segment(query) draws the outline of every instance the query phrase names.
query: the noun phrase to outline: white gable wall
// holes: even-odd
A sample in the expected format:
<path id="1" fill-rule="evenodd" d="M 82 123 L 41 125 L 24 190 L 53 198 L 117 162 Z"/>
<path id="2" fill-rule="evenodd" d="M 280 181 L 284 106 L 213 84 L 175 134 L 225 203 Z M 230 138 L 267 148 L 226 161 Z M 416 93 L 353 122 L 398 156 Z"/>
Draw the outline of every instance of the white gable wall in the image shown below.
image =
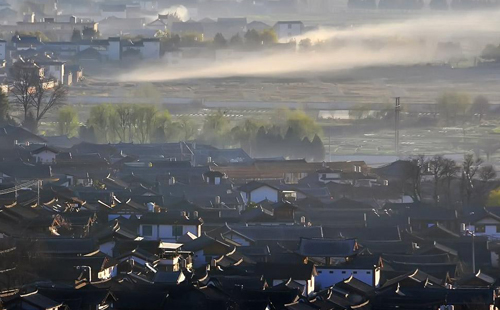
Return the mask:
<path id="1" fill-rule="evenodd" d="M 280 23 L 275 26 L 275 31 L 277 35 L 279 40 L 285 41 L 301 35 L 302 33 L 302 25 L 299 23 Z"/>
<path id="2" fill-rule="evenodd" d="M 169 242 L 172 241 L 176 241 L 180 237 L 185 234 L 189 232 L 199 237 L 201 236 L 201 226 L 193 225 L 178 225 L 182 227 L 182 234 L 178 236 L 173 235 L 173 225 L 155 225 L 141 224 L 139 228 L 139 234 L 147 240 L 160 240 Z M 143 231 L 144 226 L 152 226 L 152 236 L 144 236 Z"/>
<path id="3" fill-rule="evenodd" d="M 42 164 L 54 163 L 56 158 L 56 154 L 52 152 L 48 151 L 44 151 L 33 155 L 37 163 L 44 163 Z"/>
<path id="4" fill-rule="evenodd" d="M 380 279 L 380 268 L 372 269 L 345 269 L 329 268 L 325 266 L 317 266 L 317 270 L 318 274 L 315 279 L 316 281 L 316 285 L 323 289 L 333 285 L 349 278 L 352 276 L 357 279 L 371 286 L 378 287 Z"/>
<path id="5" fill-rule="evenodd" d="M 267 199 L 268 200 L 274 202 L 278 202 L 279 200 L 279 191 L 268 186 L 263 186 L 261 187 L 256 189 L 251 192 L 250 193 L 249 202 L 253 202 L 258 203 L 263 201 Z"/>

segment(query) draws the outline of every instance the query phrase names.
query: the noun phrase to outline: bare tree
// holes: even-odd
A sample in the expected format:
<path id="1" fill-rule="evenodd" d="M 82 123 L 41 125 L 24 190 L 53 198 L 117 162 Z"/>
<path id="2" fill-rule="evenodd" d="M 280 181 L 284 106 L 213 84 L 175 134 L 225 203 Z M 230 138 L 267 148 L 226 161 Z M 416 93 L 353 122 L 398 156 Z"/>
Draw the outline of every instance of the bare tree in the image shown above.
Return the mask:
<path id="1" fill-rule="evenodd" d="M 479 171 L 479 177 L 483 182 L 487 182 L 496 178 L 497 174 L 493 166 L 491 165 L 484 165 L 486 166 L 482 166 Z"/>
<path id="2" fill-rule="evenodd" d="M 54 110 L 62 106 L 66 103 L 67 93 L 66 87 L 62 84 L 58 84 L 51 89 L 50 90 L 48 81 L 41 80 L 34 85 L 34 90 L 31 96 L 31 106 L 33 107 L 34 111 L 35 129 L 38 129 L 38 125 L 40 121 L 44 118 L 47 112 Z"/>
<path id="3" fill-rule="evenodd" d="M 421 201 L 421 183 L 422 175 L 427 172 L 428 163 L 425 159 L 425 155 L 420 155 L 410 160 L 411 166 L 406 169 L 408 170 L 404 173 L 407 175 L 405 182 L 407 179 L 410 187 L 409 192 L 410 196 L 412 197 L 413 201 Z"/>
<path id="4" fill-rule="evenodd" d="M 489 194 L 490 190 L 490 184 L 489 186 L 490 181 L 495 179 L 497 176 L 495 169 L 492 165 L 483 165 L 478 172 L 478 176 L 481 182 L 479 186 L 476 186 L 474 193 L 475 201 L 478 201 L 479 204 L 485 204 L 488 199 Z"/>
<path id="5" fill-rule="evenodd" d="M 446 158 L 442 160 L 442 164 L 441 166 L 442 168 L 440 172 L 442 180 L 447 183 L 446 184 L 446 190 L 447 200 L 450 205 L 452 204 L 451 183 L 452 181 L 456 176 L 460 170 L 460 167 L 456 164 L 455 160 L 447 159 Z"/>
<path id="6" fill-rule="evenodd" d="M 435 155 L 429 162 L 430 173 L 432 174 L 433 178 L 434 187 L 433 196 L 434 201 L 436 205 L 439 203 L 439 185 L 442 178 L 443 174 L 442 172 L 444 163 L 444 159 L 442 155 Z"/>
<path id="7" fill-rule="evenodd" d="M 61 84 L 57 84 L 52 80 L 44 78 L 42 69 L 32 62 L 26 61 L 21 59 L 14 64 L 9 71 L 13 82 L 11 86 L 12 90 L 13 102 L 22 108 L 24 116 L 23 123 L 30 122 L 33 130 L 37 130 L 40 120 L 43 119 L 46 113 L 65 104 L 67 94 L 65 86 Z"/>
<path id="8" fill-rule="evenodd" d="M 483 140 L 478 144 L 478 148 L 484 152 L 486 156 L 486 161 L 488 162 L 490 161 L 490 157 L 497 152 L 500 148 L 500 142 L 494 139 L 485 139 L 487 140 Z"/>
<path id="9" fill-rule="evenodd" d="M 26 121 L 29 115 L 29 111 L 32 106 L 32 97 L 35 85 L 41 81 L 40 72 L 40 68 L 32 63 L 27 63 L 23 61 L 16 61 L 9 71 L 12 80 L 11 87 L 11 94 L 13 98 L 13 103 L 19 106 L 23 111 L 24 117 L 23 121 Z"/>
<path id="10" fill-rule="evenodd" d="M 477 157 L 475 159 L 473 154 L 464 154 L 464 160 L 462 164 L 461 192 L 462 200 L 462 206 L 470 205 L 471 199 L 473 192 L 474 187 L 473 180 L 475 176 L 479 170 L 483 160 Z"/>

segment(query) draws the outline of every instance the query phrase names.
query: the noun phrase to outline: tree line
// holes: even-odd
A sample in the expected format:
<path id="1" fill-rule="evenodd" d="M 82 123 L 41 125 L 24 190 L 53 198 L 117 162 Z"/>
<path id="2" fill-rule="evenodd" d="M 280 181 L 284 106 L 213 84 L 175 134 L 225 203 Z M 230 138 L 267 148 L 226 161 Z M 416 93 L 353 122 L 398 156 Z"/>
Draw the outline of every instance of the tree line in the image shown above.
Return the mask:
<path id="1" fill-rule="evenodd" d="M 92 143 L 116 143 L 120 142 L 149 143 L 162 143 L 194 140 L 220 147 L 241 147 L 253 157 L 271 157 L 304 158 L 320 162 L 324 157 L 324 147 L 320 137 L 321 129 L 314 119 L 302 111 L 297 110 L 293 111 L 280 109 L 273 114 L 272 121 L 261 121 L 253 119 L 248 119 L 238 122 L 232 122 L 224 110 L 219 110 L 205 116 L 203 120 L 197 122 L 194 118 L 183 116 L 173 118 L 167 110 L 159 110 L 155 104 L 122 104 L 117 105 L 105 104 L 92 107 L 88 118 L 85 124 L 81 124 L 76 109 L 70 105 L 59 109 L 57 120 L 57 130 L 60 135 L 75 136 Z"/>
<path id="2" fill-rule="evenodd" d="M 266 29 L 260 32 L 254 29 L 250 29 L 242 36 L 238 33 L 229 38 L 225 38 L 222 33 L 217 33 L 212 40 L 205 40 L 202 34 L 196 33 L 173 34 L 168 32 L 158 31 L 154 36 L 160 38 L 161 50 L 162 54 L 166 52 L 175 51 L 182 47 L 204 46 L 216 49 L 229 48 L 227 47 L 235 48 L 256 49 L 274 44 L 278 42 L 278 37 L 273 29 Z"/>
<path id="3" fill-rule="evenodd" d="M 491 104 L 488 98 L 482 95 L 478 95 L 472 99 L 470 95 L 464 92 L 456 91 L 445 91 L 438 95 L 435 101 L 435 111 L 438 115 L 437 119 L 442 125 L 447 126 L 463 125 L 467 122 L 480 122 L 485 118 L 492 116 L 496 118 L 500 112 L 500 109 Z M 355 105 L 353 109 L 349 111 L 350 118 L 355 120 L 365 118 L 372 109 L 372 103 L 363 103 Z M 371 113 L 372 117 L 387 120 L 393 119 L 394 108 L 393 103 L 386 102 L 377 113 Z M 403 102 L 402 110 L 405 111 L 407 107 Z"/>
<path id="4" fill-rule="evenodd" d="M 485 164 L 481 158 L 473 154 L 465 154 L 461 164 L 452 159 L 439 155 L 428 158 L 426 156 L 420 155 L 405 162 L 401 169 L 401 178 L 400 183 L 405 193 L 411 196 L 414 201 L 421 201 L 426 198 L 432 200 L 436 206 L 441 206 L 458 209 L 475 205 L 486 205 L 490 199 L 490 188 L 489 183 L 496 178 L 497 174 L 494 167 L 489 164 Z M 427 187 L 423 189 L 426 183 Z"/>

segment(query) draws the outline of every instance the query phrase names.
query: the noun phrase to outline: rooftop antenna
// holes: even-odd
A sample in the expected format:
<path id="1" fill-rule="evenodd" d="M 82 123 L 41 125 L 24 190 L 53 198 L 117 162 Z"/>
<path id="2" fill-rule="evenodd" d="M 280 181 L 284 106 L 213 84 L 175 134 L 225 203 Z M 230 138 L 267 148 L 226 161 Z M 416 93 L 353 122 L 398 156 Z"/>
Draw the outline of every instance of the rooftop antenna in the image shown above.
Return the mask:
<path id="1" fill-rule="evenodd" d="M 400 97 L 395 97 L 395 151 L 397 156 L 399 155 L 400 149 L 400 137 L 399 139 L 400 132 L 399 134 L 400 128 L 400 114 L 401 110 Z"/>

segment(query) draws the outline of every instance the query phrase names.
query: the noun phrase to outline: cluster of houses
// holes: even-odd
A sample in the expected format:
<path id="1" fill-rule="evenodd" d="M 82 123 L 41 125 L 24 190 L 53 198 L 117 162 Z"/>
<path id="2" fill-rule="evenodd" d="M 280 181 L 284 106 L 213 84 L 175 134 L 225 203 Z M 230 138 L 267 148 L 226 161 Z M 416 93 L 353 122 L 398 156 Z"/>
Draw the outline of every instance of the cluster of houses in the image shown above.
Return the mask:
<path id="1" fill-rule="evenodd" d="M 157 33 L 183 36 L 196 35 L 205 40 L 211 40 L 218 34 L 222 34 L 228 42 L 234 35 L 243 38 L 248 31 L 257 31 L 274 30 L 280 42 L 286 42 L 303 34 L 307 30 L 301 21 L 279 21 L 272 26 L 259 21 L 247 21 L 247 18 L 227 18 L 191 20 L 183 21 L 177 13 L 157 14 L 157 18 L 133 17 L 110 11 L 107 17 L 97 22 L 88 17 L 76 17 L 72 15 L 48 15 L 44 12 L 37 16 L 33 11 L 22 16 L 23 20 L 10 22 L 6 19 L 7 24 L 0 24 L 0 87 L 7 89 L 9 67 L 20 59 L 31 62 L 44 69 L 47 76 L 53 77 L 56 82 L 71 85 L 82 80 L 82 68 L 97 69 L 102 68 L 102 63 L 108 63 L 112 66 L 118 62 L 125 64 L 136 64 L 142 61 L 157 61 L 162 59 L 171 65 L 178 64 L 196 65 L 197 61 L 202 62 L 220 60 L 238 60 L 249 51 L 229 48 L 211 49 L 205 43 L 194 46 L 182 46 L 178 44 L 174 47 L 165 47 Z M 275 48 L 296 48 L 296 44 L 281 44 Z M 102 4 L 108 9 L 122 6 Z M 16 13 L 11 16 L 18 18 Z"/>
<path id="2" fill-rule="evenodd" d="M 6 309 L 295 309 L 495 309 L 498 305 L 499 243 L 500 212 L 495 208 L 478 208 L 467 216 L 452 210 L 414 202 L 397 191 L 382 169 L 374 169 L 359 161 L 311 163 L 301 160 L 253 159 L 240 149 L 219 149 L 206 145 L 185 142 L 160 144 L 92 144 L 62 136 L 50 137 L 37 136 L 19 127 L 0 127 L 0 306 Z"/>

